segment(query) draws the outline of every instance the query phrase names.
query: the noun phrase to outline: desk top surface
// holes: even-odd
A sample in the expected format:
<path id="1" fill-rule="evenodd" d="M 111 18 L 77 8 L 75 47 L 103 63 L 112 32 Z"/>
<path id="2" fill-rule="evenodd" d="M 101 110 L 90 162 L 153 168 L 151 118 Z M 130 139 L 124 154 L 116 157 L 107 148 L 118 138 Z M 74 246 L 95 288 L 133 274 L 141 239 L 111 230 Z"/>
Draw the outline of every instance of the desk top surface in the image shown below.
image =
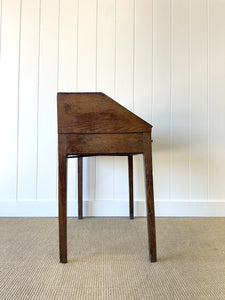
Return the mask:
<path id="1" fill-rule="evenodd" d="M 103 93 L 57 93 L 57 100 L 58 122 L 58 133 L 85 133 L 89 134 L 93 133 L 128 133 L 147 132 L 151 131 L 152 126 L 124 107 Z"/>

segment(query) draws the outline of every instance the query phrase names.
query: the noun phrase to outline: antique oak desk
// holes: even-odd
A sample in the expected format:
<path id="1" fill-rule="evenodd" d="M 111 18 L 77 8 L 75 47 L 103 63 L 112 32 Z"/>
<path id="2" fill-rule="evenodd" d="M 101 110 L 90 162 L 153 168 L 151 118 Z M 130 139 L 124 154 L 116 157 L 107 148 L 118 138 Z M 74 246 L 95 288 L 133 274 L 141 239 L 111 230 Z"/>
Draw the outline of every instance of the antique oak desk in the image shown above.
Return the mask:
<path id="1" fill-rule="evenodd" d="M 135 154 L 143 154 L 144 158 L 147 207 L 147 224 L 148 230 L 149 252 L 151 262 L 156 262 L 155 216 L 154 211 L 153 181 L 152 172 L 151 131 L 152 126 L 104 94 L 100 93 L 58 93 L 57 98 L 58 126 L 58 186 L 59 190 L 58 197 L 59 219 L 59 236 L 60 262 L 67 263 L 67 158 L 71 156 L 78 157 L 78 217 L 82 219 L 82 157 L 88 156 L 107 155 L 128 155 L 129 174 L 130 208 L 130 218 L 133 218 L 133 163 L 132 156 Z"/>

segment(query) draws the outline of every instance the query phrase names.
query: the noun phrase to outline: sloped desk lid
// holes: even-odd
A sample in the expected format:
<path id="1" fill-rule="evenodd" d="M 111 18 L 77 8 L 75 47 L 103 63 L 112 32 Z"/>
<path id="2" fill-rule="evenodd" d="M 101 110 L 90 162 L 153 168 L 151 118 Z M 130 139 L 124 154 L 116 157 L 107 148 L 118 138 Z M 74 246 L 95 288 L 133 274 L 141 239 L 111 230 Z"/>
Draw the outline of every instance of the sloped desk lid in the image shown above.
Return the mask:
<path id="1" fill-rule="evenodd" d="M 119 104 L 103 93 L 58 93 L 57 96 L 58 120 L 58 133 L 119 133 L 150 132 L 152 126 Z"/>

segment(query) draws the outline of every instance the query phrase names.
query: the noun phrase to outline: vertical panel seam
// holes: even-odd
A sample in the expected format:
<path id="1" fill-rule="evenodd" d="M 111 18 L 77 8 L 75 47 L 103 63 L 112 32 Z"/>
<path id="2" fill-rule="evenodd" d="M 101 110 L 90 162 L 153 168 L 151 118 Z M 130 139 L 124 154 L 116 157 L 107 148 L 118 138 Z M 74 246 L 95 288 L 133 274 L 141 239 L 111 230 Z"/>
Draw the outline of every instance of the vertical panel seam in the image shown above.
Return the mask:
<path id="1" fill-rule="evenodd" d="M 95 78 L 96 76 L 95 81 L 95 90 L 97 93 L 98 85 L 98 68 L 97 70 L 98 66 L 98 0 L 96 0 L 96 71 Z M 97 188 L 96 184 L 97 180 L 96 182 L 97 174 L 97 159 L 96 157 L 94 158 L 95 164 L 95 178 L 94 187 L 95 185 L 94 192 L 94 200 L 96 200 L 96 186 Z"/>
<path id="2" fill-rule="evenodd" d="M 60 46 L 59 48 L 60 40 L 60 18 L 61 2 L 62 1 L 58 0 L 58 34 L 57 36 L 58 40 L 57 45 L 58 49 L 57 50 L 57 80 L 56 78 L 57 84 L 56 82 L 57 94 L 59 90 L 59 70 L 60 52 Z M 58 140 L 57 138 L 56 149 L 56 200 L 57 202 L 58 194 L 58 171 L 57 173 L 58 167 Z"/>
<path id="3" fill-rule="evenodd" d="M 154 0 L 152 0 L 152 84 L 151 82 L 152 86 L 152 91 L 151 108 L 151 113 L 150 111 L 151 117 L 151 122 L 153 125 L 153 112 L 154 102 L 153 104 L 154 100 L 154 28 L 155 30 L 154 23 Z"/>
<path id="4" fill-rule="evenodd" d="M 77 51 L 76 55 L 77 53 L 76 62 L 76 90 L 78 93 L 78 69 L 79 65 L 78 61 L 79 53 L 79 0 L 77 0 Z"/>
<path id="5" fill-rule="evenodd" d="M 209 136 L 209 123 L 210 119 L 209 114 L 209 0 L 207 0 L 206 4 L 207 6 L 206 18 L 207 30 L 207 47 L 206 45 L 207 53 L 207 63 L 206 61 L 207 67 L 207 200 L 209 200 L 209 151 L 210 146 L 209 148 L 210 141 Z"/>
<path id="6" fill-rule="evenodd" d="M 57 80 L 56 78 L 57 83 L 56 84 L 57 88 L 57 92 L 58 92 L 59 84 L 59 64 L 60 58 L 59 60 L 60 52 L 60 46 L 59 48 L 60 40 L 60 16 L 61 2 L 62 1 L 58 0 L 58 29 L 57 40 L 58 38 L 57 45 L 57 49 L 58 47 L 57 52 L 57 74 L 56 76 Z"/>
<path id="7" fill-rule="evenodd" d="M 117 64 L 116 66 L 117 60 L 117 8 L 116 1 L 118 0 L 114 0 L 115 2 L 115 33 L 115 44 L 114 51 L 115 55 L 114 60 L 115 58 L 114 65 L 114 98 L 116 101 L 116 76 Z M 114 156 L 113 158 L 113 201 L 115 198 L 115 162 L 116 158 Z"/>
<path id="8" fill-rule="evenodd" d="M 117 50 L 116 52 L 117 48 L 117 21 L 116 23 L 117 19 L 116 21 L 117 12 L 117 8 L 116 1 L 118 0 L 115 0 L 115 47 L 114 49 L 115 53 L 115 57 L 114 72 L 114 98 L 116 101 L 116 78 L 117 62 Z"/>
<path id="9" fill-rule="evenodd" d="M 173 52 L 173 48 L 172 41 L 173 43 L 172 28 L 172 12 L 173 0 L 170 0 L 170 169 L 169 188 L 169 197 L 171 201 L 172 193 L 172 83 L 173 85 L 172 79 L 173 81 L 172 74 L 172 65 L 173 55 L 172 50 Z"/>
<path id="10" fill-rule="evenodd" d="M 37 150 L 36 157 L 37 155 L 36 162 L 36 202 L 38 198 L 38 181 L 39 163 L 39 105 L 40 87 L 40 54 L 41 36 L 41 14 L 42 0 L 40 0 L 39 3 L 39 27 L 38 46 L 38 69 L 37 88 Z"/>
<path id="11" fill-rule="evenodd" d="M 22 0 L 20 0 L 20 10 L 19 15 L 20 13 L 19 19 L 19 32 L 18 55 L 18 86 L 17 105 L 17 157 L 16 176 L 16 201 L 18 201 L 18 193 L 19 169 L 19 125 L 20 107 L 20 74 L 21 70 L 20 66 L 21 54 L 21 27 L 22 7 Z"/>
<path id="12" fill-rule="evenodd" d="M 189 92 L 188 99 L 189 103 L 188 104 L 189 107 L 188 112 L 189 116 L 188 137 L 189 141 L 188 142 L 188 148 L 189 146 L 188 153 L 188 170 L 189 174 L 188 191 L 188 197 L 190 200 L 191 196 L 191 132 L 192 127 L 191 124 L 191 6 L 191 0 L 189 0 L 189 24 L 188 28 L 189 32 L 188 31 L 189 43 L 189 85 L 188 94 Z"/>
<path id="13" fill-rule="evenodd" d="M 2 35 L 2 0 L 0 0 L 0 64 L 1 62 L 1 47 L 2 43 L 1 39 Z"/>
<path id="14" fill-rule="evenodd" d="M 133 83 L 133 112 L 135 112 L 135 70 L 136 72 L 135 64 L 136 46 L 135 48 L 136 44 L 136 2 L 137 1 L 133 0 L 133 79 L 132 77 Z M 128 177 L 129 175 L 129 169 L 128 171 Z"/>
<path id="15" fill-rule="evenodd" d="M 95 77 L 96 75 L 95 82 L 95 90 L 97 93 L 98 85 L 98 79 L 97 81 L 98 75 L 98 0 L 96 0 L 96 72 Z"/>
<path id="16" fill-rule="evenodd" d="M 133 0 L 133 79 L 132 77 L 133 83 L 133 105 L 132 103 L 133 108 L 132 108 L 134 113 L 135 110 L 135 58 L 136 50 L 135 45 L 136 39 L 135 35 L 136 21 L 136 4 L 135 0 Z"/>

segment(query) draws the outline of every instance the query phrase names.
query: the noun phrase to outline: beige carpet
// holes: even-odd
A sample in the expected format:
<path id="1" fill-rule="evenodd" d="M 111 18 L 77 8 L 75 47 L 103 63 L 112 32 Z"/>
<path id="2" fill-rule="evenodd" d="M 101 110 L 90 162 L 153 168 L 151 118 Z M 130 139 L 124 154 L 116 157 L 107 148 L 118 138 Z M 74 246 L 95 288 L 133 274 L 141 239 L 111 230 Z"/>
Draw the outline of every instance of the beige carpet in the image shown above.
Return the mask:
<path id="1" fill-rule="evenodd" d="M 0 218 L 0 299 L 101 299 L 105 300 L 110 299 L 161 299 L 178 300 L 187 299 L 225 299 L 225 218 L 157 218 L 157 237 L 158 263 L 150 263 L 148 259 L 148 252 L 146 222 L 145 218 L 137 218 L 133 221 L 126 218 L 87 218 L 83 220 L 68 218 L 68 264 L 60 264 L 58 260 L 58 224 L 56 218 Z"/>

